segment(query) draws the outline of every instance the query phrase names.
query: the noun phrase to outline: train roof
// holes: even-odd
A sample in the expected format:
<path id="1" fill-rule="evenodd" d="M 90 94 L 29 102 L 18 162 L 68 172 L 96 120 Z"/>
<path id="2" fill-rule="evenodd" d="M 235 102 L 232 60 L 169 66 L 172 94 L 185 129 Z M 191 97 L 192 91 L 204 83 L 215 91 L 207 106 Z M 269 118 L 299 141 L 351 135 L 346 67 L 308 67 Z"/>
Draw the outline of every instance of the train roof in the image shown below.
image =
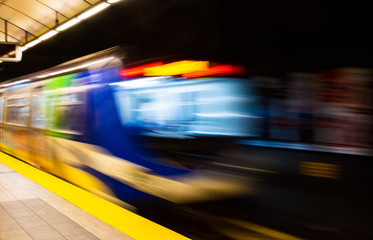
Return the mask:
<path id="1" fill-rule="evenodd" d="M 5 88 L 9 86 L 14 85 L 14 83 L 20 83 L 24 82 L 37 81 L 59 76 L 69 74 L 86 70 L 91 70 L 100 68 L 105 67 L 121 65 L 123 62 L 123 60 L 126 56 L 124 48 L 116 46 L 111 48 L 104 50 L 75 59 L 71 60 L 47 69 L 11 79 L 4 82 L 0 85 L 0 88 Z"/>

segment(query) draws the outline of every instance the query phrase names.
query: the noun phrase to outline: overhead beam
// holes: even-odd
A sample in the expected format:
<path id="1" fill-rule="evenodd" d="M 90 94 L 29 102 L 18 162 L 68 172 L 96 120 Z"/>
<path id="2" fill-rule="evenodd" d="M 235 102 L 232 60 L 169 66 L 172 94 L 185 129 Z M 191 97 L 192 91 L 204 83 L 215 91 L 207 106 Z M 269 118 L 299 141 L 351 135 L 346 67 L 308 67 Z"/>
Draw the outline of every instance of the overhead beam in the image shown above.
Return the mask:
<path id="1" fill-rule="evenodd" d="M 7 39 L 8 34 L 7 31 L 8 22 L 6 19 L 4 22 L 4 27 L 5 41 L 5 42 L 9 41 Z"/>

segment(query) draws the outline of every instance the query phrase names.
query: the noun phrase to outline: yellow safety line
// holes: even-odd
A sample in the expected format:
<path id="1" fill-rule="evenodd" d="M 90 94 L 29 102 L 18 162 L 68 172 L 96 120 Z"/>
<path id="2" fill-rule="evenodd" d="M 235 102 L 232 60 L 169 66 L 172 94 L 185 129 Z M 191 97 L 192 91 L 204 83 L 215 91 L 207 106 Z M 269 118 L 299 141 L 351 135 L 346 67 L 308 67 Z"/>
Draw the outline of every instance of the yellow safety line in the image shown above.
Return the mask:
<path id="1" fill-rule="evenodd" d="M 6 154 L 0 152 L 0 162 L 4 164 L 42 186 L 77 206 L 87 212 L 117 229 L 129 236 L 137 240 L 165 240 L 169 239 L 176 240 L 190 239 L 175 232 L 127 210 L 120 207 L 110 202 L 80 188 L 29 165 Z"/>

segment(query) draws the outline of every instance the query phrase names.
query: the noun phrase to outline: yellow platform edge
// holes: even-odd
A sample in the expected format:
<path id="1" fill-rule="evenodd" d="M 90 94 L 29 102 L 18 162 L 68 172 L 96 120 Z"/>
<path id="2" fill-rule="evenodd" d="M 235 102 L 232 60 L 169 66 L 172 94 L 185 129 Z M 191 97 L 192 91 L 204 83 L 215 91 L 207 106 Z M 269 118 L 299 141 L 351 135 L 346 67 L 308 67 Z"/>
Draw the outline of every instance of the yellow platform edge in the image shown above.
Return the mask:
<path id="1" fill-rule="evenodd" d="M 136 214 L 82 189 L 63 180 L 45 172 L 4 153 L 0 152 L 0 162 L 54 193 L 75 205 L 94 216 L 117 229 L 132 238 L 139 240 L 165 240 L 169 239 L 176 240 L 183 240 L 188 238 Z"/>

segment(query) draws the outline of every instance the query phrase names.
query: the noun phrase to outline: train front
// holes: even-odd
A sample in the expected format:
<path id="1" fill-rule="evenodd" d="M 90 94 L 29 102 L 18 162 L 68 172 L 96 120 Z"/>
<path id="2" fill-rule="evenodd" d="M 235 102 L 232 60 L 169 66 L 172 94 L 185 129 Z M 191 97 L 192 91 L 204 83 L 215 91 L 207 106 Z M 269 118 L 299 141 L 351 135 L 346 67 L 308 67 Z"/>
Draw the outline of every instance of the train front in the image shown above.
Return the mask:
<path id="1" fill-rule="evenodd" d="M 213 64 L 207 61 L 193 61 L 186 60 L 169 63 L 157 62 L 123 68 L 120 72 L 121 79 L 110 84 L 113 90 L 114 98 L 124 129 L 130 136 L 130 143 L 131 147 L 141 159 L 155 164 L 150 174 L 143 178 L 137 187 L 153 195 L 178 203 L 217 199 L 246 194 L 253 192 L 256 181 L 271 172 L 259 168 L 242 156 L 235 143 L 238 139 L 256 137 L 260 132 L 260 114 L 255 94 L 249 81 L 239 77 L 244 74 L 244 69 L 238 66 Z"/>

